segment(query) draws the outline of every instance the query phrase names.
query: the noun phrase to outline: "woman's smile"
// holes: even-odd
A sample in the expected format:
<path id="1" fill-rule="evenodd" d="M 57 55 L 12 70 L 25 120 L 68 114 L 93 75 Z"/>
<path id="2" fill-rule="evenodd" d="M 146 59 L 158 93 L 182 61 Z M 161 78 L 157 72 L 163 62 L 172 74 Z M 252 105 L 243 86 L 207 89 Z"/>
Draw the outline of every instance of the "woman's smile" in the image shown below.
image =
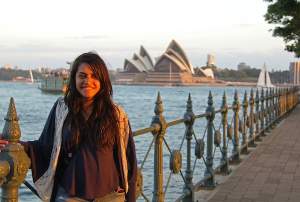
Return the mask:
<path id="1" fill-rule="evenodd" d="M 89 99 L 93 99 L 96 94 L 100 91 L 101 87 L 100 82 L 95 75 L 91 68 L 89 64 L 86 63 L 82 63 L 78 68 L 76 75 L 76 88 L 79 93 L 85 98 Z"/>

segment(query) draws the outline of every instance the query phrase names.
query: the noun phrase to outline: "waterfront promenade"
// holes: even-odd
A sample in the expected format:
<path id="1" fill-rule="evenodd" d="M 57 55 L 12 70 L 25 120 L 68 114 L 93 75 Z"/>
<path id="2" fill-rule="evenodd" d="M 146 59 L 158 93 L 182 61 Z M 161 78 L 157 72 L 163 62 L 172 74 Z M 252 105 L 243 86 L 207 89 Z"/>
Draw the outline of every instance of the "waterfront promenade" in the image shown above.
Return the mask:
<path id="1" fill-rule="evenodd" d="M 219 202 L 286 202 L 284 201 L 296 202 L 300 202 L 300 106 L 298 105 L 287 118 L 282 120 L 279 125 L 268 133 L 258 145 L 241 163 L 231 174 L 225 182 L 219 184 L 215 190 L 211 191 L 210 196 L 203 200 L 200 196 L 201 192 L 197 193 L 198 201 Z"/>

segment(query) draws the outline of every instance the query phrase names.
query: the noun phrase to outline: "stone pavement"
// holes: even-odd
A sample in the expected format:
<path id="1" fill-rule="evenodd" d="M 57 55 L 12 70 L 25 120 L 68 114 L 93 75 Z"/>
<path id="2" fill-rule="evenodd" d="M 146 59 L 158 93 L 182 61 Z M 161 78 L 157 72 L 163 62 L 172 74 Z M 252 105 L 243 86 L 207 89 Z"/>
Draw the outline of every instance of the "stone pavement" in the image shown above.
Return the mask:
<path id="1" fill-rule="evenodd" d="M 300 202 L 300 106 L 298 105 L 295 110 L 264 138 L 262 142 L 250 153 L 246 160 L 243 161 L 237 169 L 233 171 L 228 179 L 224 182 L 219 184 L 208 199 L 209 202 L 287 202 Z"/>

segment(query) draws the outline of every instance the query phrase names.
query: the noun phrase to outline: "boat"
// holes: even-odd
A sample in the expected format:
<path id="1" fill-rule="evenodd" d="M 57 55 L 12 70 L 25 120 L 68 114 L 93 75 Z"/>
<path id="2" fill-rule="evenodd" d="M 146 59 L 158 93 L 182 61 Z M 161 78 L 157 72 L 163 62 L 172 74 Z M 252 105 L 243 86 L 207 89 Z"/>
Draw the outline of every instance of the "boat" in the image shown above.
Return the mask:
<path id="1" fill-rule="evenodd" d="M 41 80 L 41 83 L 39 87 L 40 90 L 47 93 L 65 93 L 67 89 L 68 79 L 68 77 L 64 76 L 59 76 L 51 75 L 46 77 Z"/>
<path id="2" fill-rule="evenodd" d="M 267 70 L 266 64 L 264 62 L 264 64 L 259 75 L 257 83 L 257 87 L 267 88 L 271 88 L 275 86 L 271 83 L 271 82 L 269 74 Z"/>
<path id="3" fill-rule="evenodd" d="M 17 76 L 12 79 L 13 82 L 22 82 L 30 84 L 34 83 L 33 75 L 31 69 L 29 69 L 29 78 L 27 77 L 28 78 L 21 76 Z"/>
<path id="4" fill-rule="evenodd" d="M 32 71 L 30 67 L 29 72 L 30 76 L 30 80 L 28 80 L 32 83 L 34 83 L 34 81 Z"/>

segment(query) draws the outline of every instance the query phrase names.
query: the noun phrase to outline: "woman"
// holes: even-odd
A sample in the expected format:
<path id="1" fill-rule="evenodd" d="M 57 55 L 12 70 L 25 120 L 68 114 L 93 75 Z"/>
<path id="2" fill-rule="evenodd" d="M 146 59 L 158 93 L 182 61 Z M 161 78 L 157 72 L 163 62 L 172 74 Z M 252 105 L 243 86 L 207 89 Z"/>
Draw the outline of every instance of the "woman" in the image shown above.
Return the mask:
<path id="1" fill-rule="evenodd" d="M 112 87 L 106 66 L 102 59 L 96 53 L 88 52 L 77 57 L 73 63 L 70 75 L 70 81 L 65 96 L 57 100 L 50 113 L 40 138 L 36 141 L 22 142 L 27 153 L 31 160 L 31 165 L 33 180 L 38 193 L 43 201 L 89 201 L 114 202 L 135 201 L 135 188 L 137 168 L 134 142 L 129 123 L 126 115 L 123 109 L 112 101 Z"/>

